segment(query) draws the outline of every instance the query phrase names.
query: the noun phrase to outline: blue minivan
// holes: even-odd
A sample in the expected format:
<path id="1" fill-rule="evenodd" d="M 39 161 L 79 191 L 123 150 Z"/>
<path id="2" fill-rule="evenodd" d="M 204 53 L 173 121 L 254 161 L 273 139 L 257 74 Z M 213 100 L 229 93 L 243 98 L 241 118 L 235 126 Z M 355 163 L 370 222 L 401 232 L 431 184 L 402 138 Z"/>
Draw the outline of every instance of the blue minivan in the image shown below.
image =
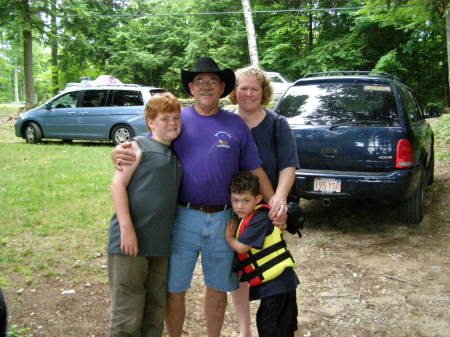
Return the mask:
<path id="1" fill-rule="evenodd" d="M 434 134 L 426 119 L 430 117 L 438 117 L 442 111 L 435 107 L 426 113 L 422 110 L 412 90 L 395 78 L 386 73 L 360 72 L 333 72 L 312 74 L 295 82 L 280 99 L 275 109 L 276 113 L 286 117 L 295 135 L 301 169 L 296 172 L 295 194 L 299 197 L 328 201 L 345 198 L 381 200 L 390 201 L 398 206 L 400 220 L 410 224 L 417 224 L 422 220 L 424 205 L 424 187 L 433 182 L 434 162 Z"/>
<path id="2" fill-rule="evenodd" d="M 15 125 L 15 136 L 24 138 L 27 143 L 37 143 L 44 139 L 61 139 L 66 141 L 75 140 L 97 140 L 112 141 L 115 145 L 128 141 L 136 135 L 143 135 L 148 131 L 143 113 L 145 105 L 152 95 L 166 90 L 154 87 L 132 85 L 96 86 L 94 87 L 71 87 L 51 99 L 41 106 L 21 114 Z"/>

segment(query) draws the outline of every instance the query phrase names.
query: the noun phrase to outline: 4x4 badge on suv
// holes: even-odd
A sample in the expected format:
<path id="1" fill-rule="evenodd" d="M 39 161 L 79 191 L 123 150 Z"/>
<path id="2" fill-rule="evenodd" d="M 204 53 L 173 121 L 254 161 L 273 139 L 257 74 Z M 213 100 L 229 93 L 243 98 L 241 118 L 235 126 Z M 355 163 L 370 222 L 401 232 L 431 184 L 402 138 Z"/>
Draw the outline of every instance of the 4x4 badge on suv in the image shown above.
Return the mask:
<path id="1" fill-rule="evenodd" d="M 337 148 L 325 147 L 321 149 L 321 154 L 325 156 L 336 156 L 338 154 L 338 150 Z"/>

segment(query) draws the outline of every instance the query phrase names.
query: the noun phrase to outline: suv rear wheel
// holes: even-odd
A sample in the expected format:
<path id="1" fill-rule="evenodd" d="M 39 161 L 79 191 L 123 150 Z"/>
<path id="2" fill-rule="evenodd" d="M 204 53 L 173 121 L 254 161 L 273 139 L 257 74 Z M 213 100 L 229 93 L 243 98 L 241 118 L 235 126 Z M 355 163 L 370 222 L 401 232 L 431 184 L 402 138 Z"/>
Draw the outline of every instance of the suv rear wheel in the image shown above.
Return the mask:
<path id="1" fill-rule="evenodd" d="M 422 171 L 421 178 L 416 190 L 413 195 L 413 197 L 400 203 L 399 210 L 400 221 L 410 224 L 418 224 L 422 221 L 424 213 L 424 204 L 425 184 L 425 180 L 426 174 Z"/>
<path id="2" fill-rule="evenodd" d="M 126 125 L 119 125 L 115 127 L 114 127 L 111 133 L 111 139 L 115 146 L 116 145 L 129 141 L 135 136 L 134 132 L 131 127 L 130 127 Z"/>

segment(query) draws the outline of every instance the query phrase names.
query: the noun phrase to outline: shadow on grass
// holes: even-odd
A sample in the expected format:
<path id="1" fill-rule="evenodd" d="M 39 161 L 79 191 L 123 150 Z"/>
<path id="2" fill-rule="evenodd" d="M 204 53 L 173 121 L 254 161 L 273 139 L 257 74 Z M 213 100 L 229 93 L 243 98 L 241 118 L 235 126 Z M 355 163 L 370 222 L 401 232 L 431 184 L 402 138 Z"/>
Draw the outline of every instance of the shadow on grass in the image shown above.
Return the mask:
<path id="1" fill-rule="evenodd" d="M 48 145 L 63 146 L 75 146 L 96 147 L 100 147 L 104 146 L 112 148 L 115 146 L 110 142 L 104 141 L 88 141 L 82 140 L 78 141 L 78 140 L 73 141 L 57 140 L 44 140 L 39 143 L 35 144 L 27 144 L 30 146 Z"/>

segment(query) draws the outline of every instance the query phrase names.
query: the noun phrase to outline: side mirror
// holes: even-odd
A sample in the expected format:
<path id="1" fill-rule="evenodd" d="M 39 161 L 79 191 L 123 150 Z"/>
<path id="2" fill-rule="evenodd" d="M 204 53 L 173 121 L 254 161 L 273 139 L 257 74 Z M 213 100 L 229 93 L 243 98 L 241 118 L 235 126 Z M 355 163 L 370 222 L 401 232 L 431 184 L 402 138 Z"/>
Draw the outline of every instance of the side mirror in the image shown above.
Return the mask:
<path id="1" fill-rule="evenodd" d="M 46 110 L 50 110 L 51 108 L 51 103 L 47 103 L 47 105 L 46 103 L 44 107 L 45 109 Z"/>
<path id="2" fill-rule="evenodd" d="M 429 106 L 427 109 L 427 114 L 426 114 L 428 118 L 432 118 L 439 117 L 442 115 L 442 108 L 438 106 Z"/>

